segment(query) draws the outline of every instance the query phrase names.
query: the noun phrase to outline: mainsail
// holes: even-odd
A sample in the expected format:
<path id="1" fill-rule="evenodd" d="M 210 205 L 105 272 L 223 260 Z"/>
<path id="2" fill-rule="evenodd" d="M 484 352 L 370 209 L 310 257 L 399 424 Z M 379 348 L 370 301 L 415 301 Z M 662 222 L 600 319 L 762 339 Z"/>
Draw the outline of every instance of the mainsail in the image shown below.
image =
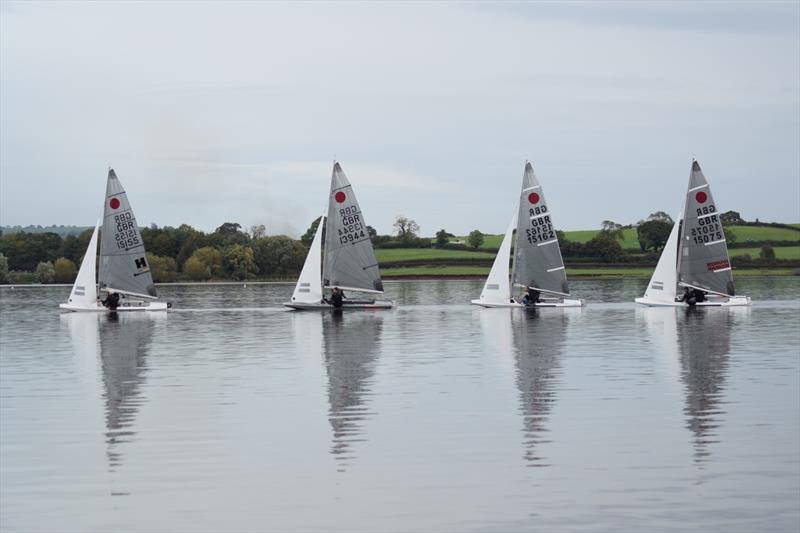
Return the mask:
<path id="1" fill-rule="evenodd" d="M 383 287 L 367 226 L 365 222 L 351 185 L 337 161 L 333 168 L 329 201 L 324 252 L 323 285 L 327 287 L 336 287 L 367 292 L 382 293 Z"/>
<path id="2" fill-rule="evenodd" d="M 518 286 L 533 287 L 539 290 L 565 296 L 570 295 L 558 240 L 541 186 L 535 175 L 530 163 L 526 163 L 520 197 L 512 284 Z"/>
<path id="3" fill-rule="evenodd" d="M 112 289 L 120 292 L 147 297 L 156 297 L 156 292 L 150 271 L 141 234 L 125 192 L 113 169 L 109 169 L 104 207 L 104 216 L 101 236 L 99 285 L 101 289 Z"/>
<path id="4" fill-rule="evenodd" d="M 702 172 L 698 163 L 693 160 L 684 212 L 684 219 L 678 264 L 678 280 L 681 284 L 732 297 L 735 293 L 732 272 L 724 233 L 718 210 L 713 199 L 709 184 Z"/>

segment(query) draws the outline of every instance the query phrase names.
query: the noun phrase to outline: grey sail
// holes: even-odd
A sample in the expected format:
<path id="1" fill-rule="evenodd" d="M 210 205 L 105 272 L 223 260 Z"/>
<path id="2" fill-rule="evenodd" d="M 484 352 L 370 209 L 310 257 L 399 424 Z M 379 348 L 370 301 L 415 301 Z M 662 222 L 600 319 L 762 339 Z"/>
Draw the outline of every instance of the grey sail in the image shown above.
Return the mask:
<path id="1" fill-rule="evenodd" d="M 515 247 L 512 285 L 535 287 L 540 290 L 567 296 L 569 292 L 565 270 L 555 229 L 552 222 L 551 212 L 546 203 L 542 188 L 530 164 L 526 163 L 520 197 Z"/>
<path id="2" fill-rule="evenodd" d="M 731 296 L 735 295 L 733 279 L 724 231 L 719 216 L 719 212 L 713 199 L 709 185 L 698 164 L 695 160 L 692 167 L 686 199 L 678 262 L 678 281 L 683 284 L 721 294 Z"/>
<path id="3" fill-rule="evenodd" d="M 126 193 L 113 169 L 109 170 L 104 206 L 104 216 L 101 237 L 99 279 L 100 289 L 110 288 L 117 291 L 156 298 L 156 292 L 146 255 L 141 233 L 130 205 Z"/>
<path id="4" fill-rule="evenodd" d="M 325 241 L 323 267 L 323 286 L 346 288 L 371 292 L 383 292 L 383 286 L 367 227 L 352 187 L 337 161 L 333 168 L 329 201 Z"/>

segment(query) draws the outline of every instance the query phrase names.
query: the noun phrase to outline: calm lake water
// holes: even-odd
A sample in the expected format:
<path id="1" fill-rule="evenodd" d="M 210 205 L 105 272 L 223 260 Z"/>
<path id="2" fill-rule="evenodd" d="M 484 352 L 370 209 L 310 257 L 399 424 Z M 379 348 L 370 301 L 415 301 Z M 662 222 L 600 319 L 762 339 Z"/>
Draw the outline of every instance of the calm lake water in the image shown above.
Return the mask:
<path id="1" fill-rule="evenodd" d="M 162 286 L 158 292 L 176 306 L 169 314 L 105 316 L 59 313 L 56 304 L 67 299 L 69 287 L 0 289 L 0 530 L 5 531 L 283 530 L 590 531 L 798 531 L 800 527 L 800 280 L 787 278 L 738 279 L 738 291 L 755 299 L 748 309 L 647 309 L 630 302 L 642 293 L 647 280 L 572 281 L 573 293 L 588 300 L 584 310 L 484 310 L 465 303 L 480 294 L 480 281 L 387 282 L 387 293 L 399 306 L 392 311 L 292 312 L 278 306 L 291 295 L 292 284 L 233 286 Z"/>

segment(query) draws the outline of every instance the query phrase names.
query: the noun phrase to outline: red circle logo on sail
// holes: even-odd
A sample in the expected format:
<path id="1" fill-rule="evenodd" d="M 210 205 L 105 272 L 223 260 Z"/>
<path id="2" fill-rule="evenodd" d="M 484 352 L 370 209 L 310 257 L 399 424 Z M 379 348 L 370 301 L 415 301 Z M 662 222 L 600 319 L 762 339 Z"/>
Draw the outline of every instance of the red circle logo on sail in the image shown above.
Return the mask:
<path id="1" fill-rule="evenodd" d="M 109 204 L 112 209 L 116 209 L 119 208 L 120 205 L 120 201 L 116 198 L 112 198 L 109 203 Z"/>
<path id="2" fill-rule="evenodd" d="M 536 204 L 540 201 L 540 197 L 537 193 L 533 192 L 529 194 L 528 199 L 531 204 Z"/>
<path id="3" fill-rule="evenodd" d="M 342 203 L 346 200 L 346 196 L 344 192 L 340 191 L 338 191 L 335 195 L 335 199 L 337 203 Z"/>
<path id="4" fill-rule="evenodd" d="M 701 204 L 705 203 L 707 199 L 707 195 L 705 192 L 701 191 L 697 192 L 695 197 L 696 197 L 697 202 Z"/>

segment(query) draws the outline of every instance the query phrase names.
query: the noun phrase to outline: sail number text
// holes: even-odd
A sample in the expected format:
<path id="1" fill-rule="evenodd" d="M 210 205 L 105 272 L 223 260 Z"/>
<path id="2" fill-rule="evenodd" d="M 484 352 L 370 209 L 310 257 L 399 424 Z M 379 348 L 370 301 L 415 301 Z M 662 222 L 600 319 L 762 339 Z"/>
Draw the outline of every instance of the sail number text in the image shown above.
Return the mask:
<path id="1" fill-rule="evenodd" d="M 712 204 L 704 207 L 696 209 L 697 215 L 697 221 L 698 227 L 691 227 L 689 236 L 694 244 L 703 244 L 724 239 L 721 224 L 716 214 L 716 207 Z"/>
<path id="2" fill-rule="evenodd" d="M 115 239 L 117 247 L 124 250 L 137 246 L 141 244 L 138 231 L 135 220 L 130 211 L 114 215 L 114 221 L 116 224 Z"/>
<path id="3" fill-rule="evenodd" d="M 547 205 L 542 205 L 529 209 L 529 216 L 534 217 L 530 221 L 530 227 L 526 228 L 526 237 L 530 245 L 548 241 L 556 238 L 556 234 L 549 215 L 541 216 L 536 216 L 547 212 Z"/>
<path id="4" fill-rule="evenodd" d="M 367 237 L 362 221 L 359 209 L 355 206 L 349 206 L 338 210 L 341 224 L 338 230 L 338 237 L 341 244 L 351 243 Z"/>

